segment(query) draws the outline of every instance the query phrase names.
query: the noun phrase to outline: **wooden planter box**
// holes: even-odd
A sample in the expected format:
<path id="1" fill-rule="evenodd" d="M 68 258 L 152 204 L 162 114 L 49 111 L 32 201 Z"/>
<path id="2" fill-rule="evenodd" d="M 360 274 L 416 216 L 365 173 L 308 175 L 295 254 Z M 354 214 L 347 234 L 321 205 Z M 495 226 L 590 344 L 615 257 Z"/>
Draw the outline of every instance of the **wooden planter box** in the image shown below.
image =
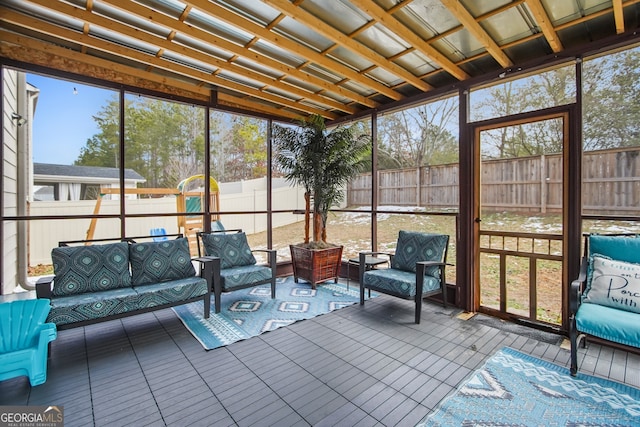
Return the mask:
<path id="1" fill-rule="evenodd" d="M 297 284 L 299 278 L 303 279 L 311 283 L 313 289 L 316 289 L 316 284 L 333 279 L 337 284 L 342 258 L 343 246 L 338 246 L 325 249 L 309 249 L 298 246 L 290 245 L 293 266 L 294 280 Z"/>

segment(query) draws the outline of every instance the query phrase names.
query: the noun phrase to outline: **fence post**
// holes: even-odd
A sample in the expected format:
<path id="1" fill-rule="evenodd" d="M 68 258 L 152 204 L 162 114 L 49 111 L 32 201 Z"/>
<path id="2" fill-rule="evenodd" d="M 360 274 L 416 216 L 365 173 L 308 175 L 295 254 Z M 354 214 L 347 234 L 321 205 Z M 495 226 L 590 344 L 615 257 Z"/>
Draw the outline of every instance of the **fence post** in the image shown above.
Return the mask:
<path id="1" fill-rule="evenodd" d="M 376 209 L 380 204 L 384 204 L 384 202 L 382 199 L 382 193 L 383 189 L 381 185 L 380 184 L 380 180 L 381 172 L 382 171 L 378 170 L 376 171 L 377 181 L 378 185 L 376 190 L 378 194 L 377 195 L 377 202 Z"/>
<path id="2" fill-rule="evenodd" d="M 416 171 L 417 175 L 417 179 L 416 180 L 417 184 L 416 197 L 416 206 L 419 207 L 421 206 L 421 190 L 422 186 L 421 179 L 421 171 L 422 167 L 420 166 L 419 166 Z"/>
<path id="3" fill-rule="evenodd" d="M 548 187 L 547 180 L 546 161 L 546 157 L 543 153 L 540 157 L 540 182 L 541 186 L 540 191 L 540 210 L 542 214 L 546 213 L 547 197 Z"/>

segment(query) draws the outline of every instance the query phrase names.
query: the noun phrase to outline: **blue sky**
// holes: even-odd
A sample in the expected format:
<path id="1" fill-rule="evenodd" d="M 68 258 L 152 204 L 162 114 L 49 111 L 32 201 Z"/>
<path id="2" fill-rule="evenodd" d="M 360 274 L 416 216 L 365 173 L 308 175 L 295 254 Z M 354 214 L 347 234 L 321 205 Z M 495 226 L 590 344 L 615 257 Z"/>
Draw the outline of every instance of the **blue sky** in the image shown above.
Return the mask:
<path id="1" fill-rule="evenodd" d="M 81 148 L 86 145 L 86 141 L 100 131 L 93 118 L 111 98 L 115 92 L 73 82 L 44 77 L 32 74 L 27 74 L 27 82 L 40 90 L 33 122 L 33 161 L 38 163 L 71 164 L 77 159 Z M 74 87 L 78 93 L 74 95 Z"/>

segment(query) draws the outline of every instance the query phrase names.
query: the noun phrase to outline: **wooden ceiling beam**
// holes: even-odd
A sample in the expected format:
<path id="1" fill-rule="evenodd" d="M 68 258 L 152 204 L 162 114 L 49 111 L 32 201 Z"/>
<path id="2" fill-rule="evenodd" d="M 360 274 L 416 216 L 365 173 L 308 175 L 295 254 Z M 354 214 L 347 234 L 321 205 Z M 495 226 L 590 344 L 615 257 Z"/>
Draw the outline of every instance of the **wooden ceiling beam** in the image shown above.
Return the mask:
<path id="1" fill-rule="evenodd" d="M 370 0 L 352 0 L 350 1 L 382 25 L 389 29 L 402 38 L 413 48 L 419 51 L 432 60 L 443 69 L 459 80 L 465 80 L 470 76 L 451 61 L 444 55 L 408 28 L 387 11 Z"/>
<path id="2" fill-rule="evenodd" d="M 293 78 L 313 84 L 320 87 L 328 92 L 334 93 L 371 108 L 375 108 L 378 104 L 368 98 L 346 88 L 328 82 L 302 70 L 291 67 L 250 49 L 259 40 L 256 36 L 247 45 L 241 46 L 215 36 L 206 31 L 185 23 L 181 20 L 177 20 L 171 17 L 134 2 L 128 2 L 124 3 L 118 0 L 102 0 L 111 6 L 172 29 L 207 44 L 212 45 L 243 58 L 256 62 Z M 186 9 L 192 10 L 194 8 L 189 5 Z M 284 79 L 280 76 L 279 80 Z"/>
<path id="3" fill-rule="evenodd" d="M 563 46 L 554 27 L 549 17 L 540 0 L 526 0 L 526 4 L 532 12 L 535 19 L 552 49 L 555 54 L 563 50 Z"/>
<path id="4" fill-rule="evenodd" d="M 409 84 L 423 91 L 427 91 L 433 88 L 430 85 L 399 65 L 389 60 L 372 49 L 358 42 L 301 8 L 294 5 L 287 0 L 264 0 L 262 1 L 299 22 L 312 28 L 317 32 L 321 34 L 340 46 L 350 50 L 365 58 L 377 66 L 390 72 L 404 79 L 408 85 Z"/>
<path id="5" fill-rule="evenodd" d="M 50 67 L 54 66 L 57 70 L 72 73 L 81 73 L 85 76 L 113 82 L 117 81 L 123 84 L 142 89 L 165 93 L 169 96 L 179 96 L 210 103 L 211 99 L 211 89 L 202 86 L 148 72 L 143 72 L 139 69 L 121 64 L 115 64 L 110 61 L 46 43 L 9 32 L 0 30 L 0 54 L 4 57 L 23 62 L 27 62 L 44 67 Z M 239 97 L 222 92 L 217 94 L 218 102 L 210 107 L 227 107 L 239 109 L 246 111 L 258 111 L 282 119 L 297 120 L 301 118 L 300 114 L 278 107 L 272 107 L 253 101 L 251 97 Z"/>
<path id="6" fill-rule="evenodd" d="M 0 22 L 7 22 L 58 38 L 80 44 L 121 57 L 125 57 L 142 64 L 150 65 L 191 78 L 207 82 L 218 87 L 222 87 L 271 102 L 277 105 L 285 105 L 293 109 L 309 114 L 317 114 L 330 119 L 334 119 L 338 117 L 333 113 L 295 101 L 262 91 L 188 67 L 129 48 L 64 28 L 0 7 Z"/>
<path id="7" fill-rule="evenodd" d="M 0 50 L 4 56 L 17 61 L 27 62 L 44 67 L 52 67 L 58 70 L 73 73 L 80 73 L 86 76 L 113 82 L 126 84 L 144 89 L 158 91 L 173 95 L 190 93 L 189 97 L 203 101 L 209 100 L 211 91 L 209 88 L 204 88 L 185 81 L 147 72 L 127 65 L 115 64 L 108 60 L 51 44 L 14 33 L 0 30 Z M 14 46 L 13 50 L 10 45 Z"/>
<path id="8" fill-rule="evenodd" d="M 517 6 L 525 2 L 525 0 L 512 0 L 511 2 L 505 5 L 499 7 L 477 17 L 475 21 L 482 21 L 507 10 Z M 427 43 L 432 44 L 437 41 L 447 37 L 455 33 L 464 29 L 464 26 L 461 24 L 453 27 L 449 29 L 426 40 Z M 456 65 L 460 65 L 457 62 Z"/>
<path id="9" fill-rule="evenodd" d="M 414 2 L 414 0 L 400 0 L 399 2 L 387 9 L 388 13 L 392 14 L 403 8 L 409 4 Z"/>
<path id="10" fill-rule="evenodd" d="M 353 81 L 365 87 L 368 87 L 394 100 L 399 100 L 403 98 L 403 95 L 385 85 L 372 79 L 362 75 L 355 70 L 340 63 L 332 60 L 305 46 L 262 27 L 230 10 L 226 9 L 207 0 L 184 0 L 185 3 L 192 5 L 201 11 L 251 34 L 258 36 L 262 39 L 267 41 L 300 57 L 306 59 Z"/>
<path id="11" fill-rule="evenodd" d="M 503 67 L 508 67 L 513 65 L 513 63 L 492 38 L 482 27 L 479 23 L 458 0 L 441 0 L 442 3 L 461 23 L 487 50 L 492 57 Z"/>
<path id="12" fill-rule="evenodd" d="M 249 110 L 269 115 L 275 117 L 292 120 L 299 120 L 304 117 L 297 113 L 293 112 L 280 107 L 272 107 L 253 101 L 249 98 L 245 97 L 239 97 L 223 93 L 219 93 L 218 96 L 219 105 L 243 110 Z"/>
<path id="13" fill-rule="evenodd" d="M 616 30 L 616 34 L 621 34 L 625 32 L 624 16 L 623 9 L 622 0 L 613 0 L 612 3 L 614 15 Z"/>
<path id="14" fill-rule="evenodd" d="M 291 94 L 301 99 L 309 99 L 311 102 L 351 114 L 356 113 L 356 109 L 345 105 L 332 99 L 323 97 L 301 89 L 275 79 L 217 58 L 198 50 L 172 42 L 172 34 L 176 31 L 168 27 L 169 36 L 164 39 L 121 23 L 74 6 L 48 0 L 30 0 L 33 2 L 49 9 L 100 27 L 106 28 L 129 37 L 142 41 L 158 48 L 156 55 L 159 58 L 165 55 L 167 50 L 175 52 L 221 69 L 225 69 L 246 78 Z"/>

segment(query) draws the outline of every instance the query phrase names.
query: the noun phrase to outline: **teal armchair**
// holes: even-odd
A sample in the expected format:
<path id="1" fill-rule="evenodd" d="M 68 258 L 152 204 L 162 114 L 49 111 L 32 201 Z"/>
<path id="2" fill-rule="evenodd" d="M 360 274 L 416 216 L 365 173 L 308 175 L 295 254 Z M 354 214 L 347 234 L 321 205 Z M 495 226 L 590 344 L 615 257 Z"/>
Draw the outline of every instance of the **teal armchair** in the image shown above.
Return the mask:
<path id="1" fill-rule="evenodd" d="M 586 347 L 588 337 L 594 337 L 605 343 L 630 347 L 636 352 L 640 347 L 640 235 L 633 233 L 603 235 L 586 234 L 584 244 L 584 252 L 578 277 L 570 284 L 569 303 L 569 336 L 571 345 L 570 366 L 571 375 L 576 376 L 578 372 L 578 346 Z"/>
<path id="2" fill-rule="evenodd" d="M 379 252 L 360 252 L 359 259 L 360 305 L 365 303 L 365 289 L 371 290 L 401 298 L 415 301 L 415 323 L 419 325 L 423 297 L 441 293 L 444 305 L 446 309 L 446 283 L 445 272 L 449 235 L 405 231 L 400 230 L 395 253 Z M 391 268 L 383 269 L 367 269 L 366 256 L 389 256 Z"/>
<path id="3" fill-rule="evenodd" d="M 253 287 L 270 283 L 272 300 L 276 297 L 276 251 L 268 249 L 250 249 L 246 235 L 241 229 L 221 231 L 198 232 L 198 250 L 199 256 L 210 257 L 212 261 L 213 271 L 213 288 L 215 313 L 219 313 L 221 308 L 221 293 Z M 267 265 L 258 265 L 254 253 L 259 252 L 266 254 Z"/>
<path id="4" fill-rule="evenodd" d="M 50 301 L 46 299 L 30 299 L 0 303 L 0 381 L 20 376 L 28 376 L 31 386 L 43 384 L 46 380 L 47 372 L 48 344 L 57 337 L 56 325 L 52 323 L 44 323 L 50 310 Z"/>

